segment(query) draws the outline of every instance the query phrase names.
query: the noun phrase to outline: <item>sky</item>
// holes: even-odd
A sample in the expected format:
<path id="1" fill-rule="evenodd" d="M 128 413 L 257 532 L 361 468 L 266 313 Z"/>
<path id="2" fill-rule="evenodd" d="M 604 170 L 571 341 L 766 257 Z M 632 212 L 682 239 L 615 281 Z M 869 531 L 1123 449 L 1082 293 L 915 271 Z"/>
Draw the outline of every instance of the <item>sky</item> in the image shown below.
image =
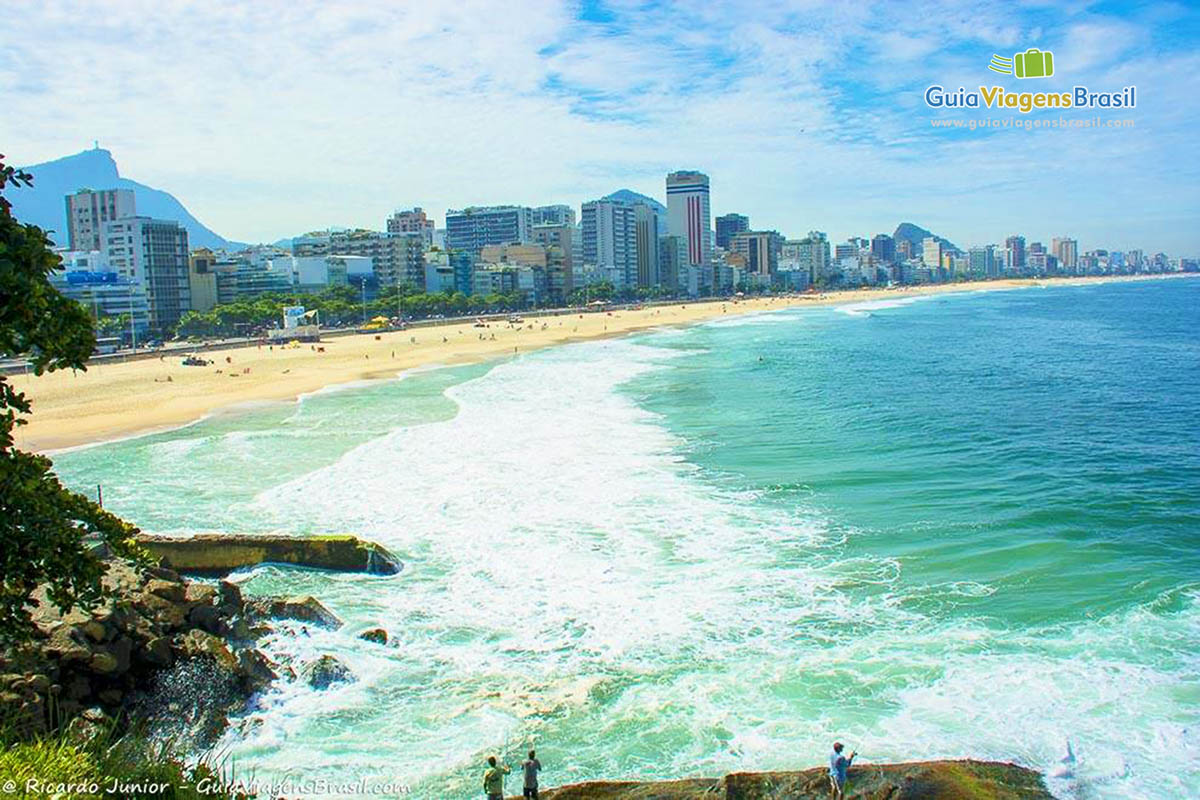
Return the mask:
<path id="1" fill-rule="evenodd" d="M 403 2 L 228 2 L 0 0 L 5 32 L 0 48 L 0 149 L 12 164 L 35 164 L 99 145 L 112 151 L 123 176 L 172 192 L 205 224 L 230 240 L 269 241 L 331 226 L 382 228 L 393 209 L 422 206 L 442 225 L 446 209 L 471 205 L 580 203 L 625 187 L 665 200 L 665 173 L 694 168 L 710 174 L 712 213 L 747 213 L 754 229 L 775 229 L 794 237 L 819 229 L 835 240 L 889 231 L 909 220 L 963 245 L 994 243 L 1019 232 L 1032 241 L 1072 235 L 1082 251 L 1099 247 L 1200 256 L 1199 147 L 1200 5 L 1183 3 L 1004 2 L 655 2 L 538 0 Z M 999 85 L 1010 91 L 1117 90 L 1137 86 L 1136 109 L 1022 114 L 1011 110 L 930 110 L 923 95 L 931 83 L 953 89 Z M 932 128 L 931 118 L 1025 118 L 1133 119 L 1134 128 L 965 130 Z M 1032 47 L 1054 52 L 1055 76 L 1022 80 L 987 70 L 992 54 L 1008 56 Z"/>

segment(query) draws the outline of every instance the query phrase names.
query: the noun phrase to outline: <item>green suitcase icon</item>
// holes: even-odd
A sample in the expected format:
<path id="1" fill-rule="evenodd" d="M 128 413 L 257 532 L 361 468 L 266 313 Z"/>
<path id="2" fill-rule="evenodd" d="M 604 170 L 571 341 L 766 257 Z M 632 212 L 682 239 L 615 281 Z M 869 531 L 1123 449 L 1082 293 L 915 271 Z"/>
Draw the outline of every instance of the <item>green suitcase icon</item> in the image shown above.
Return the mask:
<path id="1" fill-rule="evenodd" d="M 1014 54 L 1015 74 L 1017 78 L 1035 78 L 1052 76 L 1054 71 L 1052 51 L 1041 51 L 1036 48 L 1031 48 L 1023 53 Z"/>

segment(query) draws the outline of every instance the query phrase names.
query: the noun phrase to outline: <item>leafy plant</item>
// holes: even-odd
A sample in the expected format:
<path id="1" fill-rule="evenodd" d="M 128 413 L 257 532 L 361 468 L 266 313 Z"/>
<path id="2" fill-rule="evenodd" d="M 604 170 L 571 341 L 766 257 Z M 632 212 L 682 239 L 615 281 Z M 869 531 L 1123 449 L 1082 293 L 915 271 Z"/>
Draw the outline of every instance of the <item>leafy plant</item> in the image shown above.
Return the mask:
<path id="1" fill-rule="evenodd" d="M 90 607 L 103 597 L 103 565 L 90 549 L 89 538 L 126 557 L 141 556 L 132 538 L 138 530 L 82 496 L 66 490 L 52 472 L 50 459 L 15 448 L 14 432 L 31 410 L 30 401 L 0 374 L 0 641 L 11 643 L 28 638 L 32 631 L 29 605 L 32 591 L 45 584 L 50 601 L 64 611 L 75 606 Z M 28 357 L 36 375 L 60 369 L 83 369 L 96 343 L 90 317 L 85 308 L 61 295 L 47 278 L 61 261 L 51 250 L 46 233 L 36 226 L 20 223 L 11 215 L 11 204 L 2 194 L 7 186 L 31 186 L 33 176 L 5 164 L 0 154 L 0 358 Z"/>

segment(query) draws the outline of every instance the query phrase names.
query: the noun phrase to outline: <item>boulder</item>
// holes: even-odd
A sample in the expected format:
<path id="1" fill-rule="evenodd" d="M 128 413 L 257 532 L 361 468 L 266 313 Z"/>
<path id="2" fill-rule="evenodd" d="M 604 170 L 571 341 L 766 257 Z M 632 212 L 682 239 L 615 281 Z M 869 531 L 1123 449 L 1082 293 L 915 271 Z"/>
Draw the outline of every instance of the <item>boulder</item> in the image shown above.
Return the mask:
<path id="1" fill-rule="evenodd" d="M 379 545 L 346 535 L 298 536 L 267 534 L 227 534 L 214 533 L 183 536 L 140 534 L 137 542 L 165 565 L 186 573 L 205 575 L 224 575 L 235 570 L 267 563 L 277 563 L 340 571 L 391 575 L 399 572 L 403 566 L 395 556 Z"/>
<path id="2" fill-rule="evenodd" d="M 317 690 L 323 690 L 336 683 L 355 681 L 353 673 L 334 656 L 326 654 L 321 656 L 317 660 L 306 665 L 301 670 L 300 675 L 308 685 Z"/>
<path id="3" fill-rule="evenodd" d="M 310 623 L 322 627 L 333 629 L 341 628 L 342 621 L 312 596 L 292 596 L 290 597 L 275 597 L 255 598 L 245 602 L 246 613 L 254 620 L 287 619 Z"/>
<path id="4" fill-rule="evenodd" d="M 357 638 L 382 645 L 386 645 L 388 641 L 388 635 L 386 630 L 382 628 L 371 628 L 359 634 Z"/>

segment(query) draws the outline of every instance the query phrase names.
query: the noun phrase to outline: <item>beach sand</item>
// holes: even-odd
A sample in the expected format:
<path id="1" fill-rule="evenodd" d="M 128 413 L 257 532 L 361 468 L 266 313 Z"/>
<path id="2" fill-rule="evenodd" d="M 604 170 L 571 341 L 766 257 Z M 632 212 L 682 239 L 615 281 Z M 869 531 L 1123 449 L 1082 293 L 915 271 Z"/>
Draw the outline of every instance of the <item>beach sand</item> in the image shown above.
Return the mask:
<path id="1" fill-rule="evenodd" d="M 95 362 L 85 371 L 11 376 L 11 382 L 34 402 L 29 424 L 16 428 L 18 447 L 43 452 L 180 426 L 222 409 L 266 401 L 285 401 L 330 385 L 366 379 L 395 377 L 401 371 L 424 366 L 461 364 L 529 352 L 556 344 L 611 336 L 663 326 L 682 325 L 729 315 L 796 307 L 853 303 L 905 296 L 970 291 L 992 291 L 1027 287 L 1040 283 L 1061 285 L 1117 280 L 1149 279 L 1175 276 L 1060 279 L 1051 281 L 1011 280 L 833 292 L 813 296 L 696 302 L 609 312 L 570 313 L 549 317 L 526 317 L 520 328 L 493 320 L 488 328 L 475 328 L 469 321 L 391 332 L 332 337 L 321 343 L 322 353 L 305 343 L 294 349 L 278 346 L 246 347 L 203 351 L 202 356 L 217 363 L 206 367 L 182 366 L 182 353 L 125 362 Z"/>

